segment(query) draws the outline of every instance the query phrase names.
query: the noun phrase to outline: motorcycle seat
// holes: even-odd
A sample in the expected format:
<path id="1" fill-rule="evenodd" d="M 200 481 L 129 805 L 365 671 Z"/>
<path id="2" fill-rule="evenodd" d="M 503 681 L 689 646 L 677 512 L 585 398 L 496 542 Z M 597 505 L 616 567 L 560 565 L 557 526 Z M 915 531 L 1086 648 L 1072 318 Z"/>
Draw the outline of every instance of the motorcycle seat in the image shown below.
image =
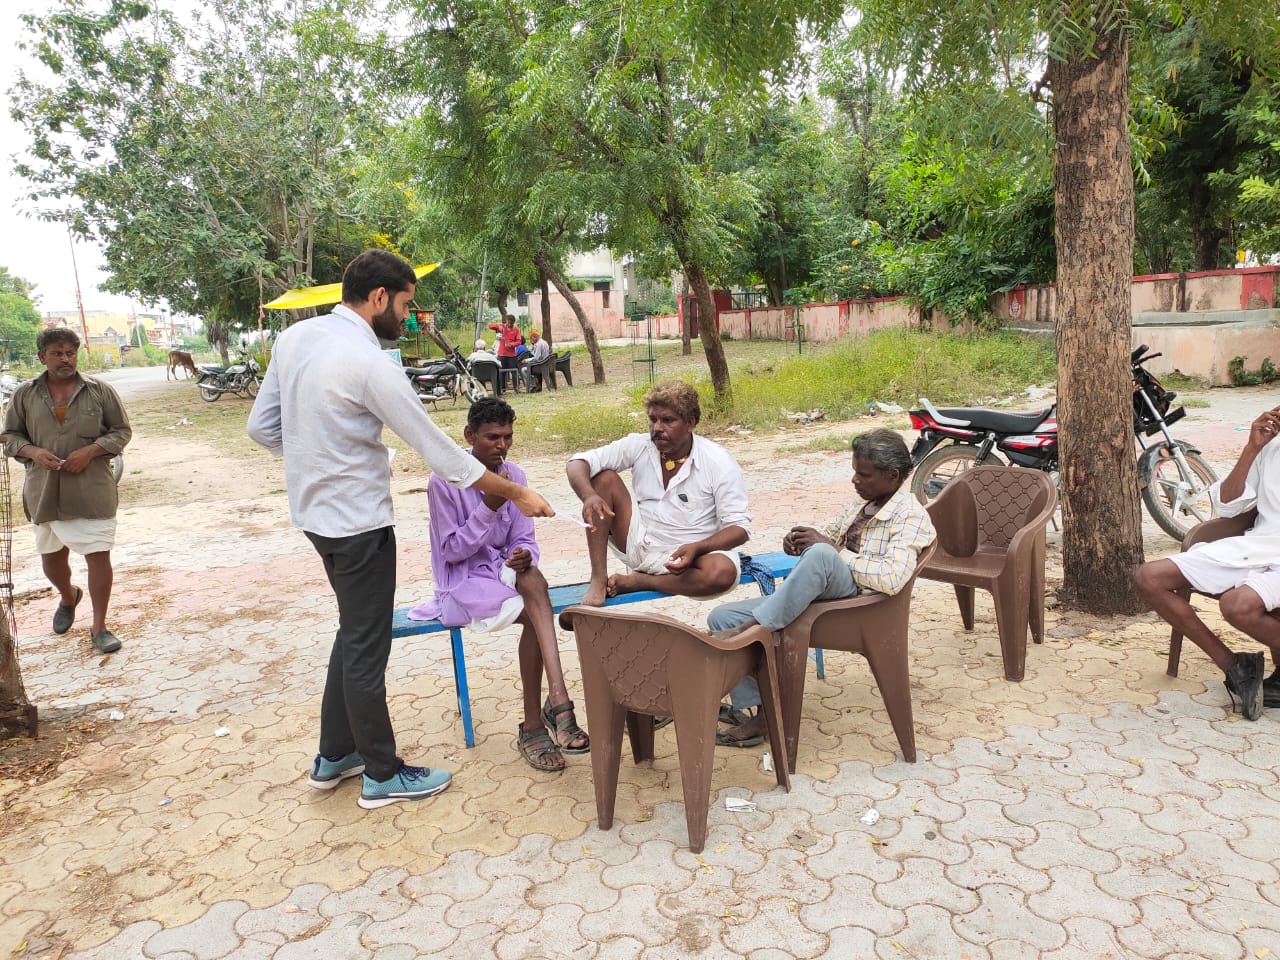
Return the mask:
<path id="1" fill-rule="evenodd" d="M 411 377 L 422 376 L 436 376 L 456 374 L 456 368 L 450 363 L 444 362 L 429 365 L 426 367 L 404 367 L 406 375 Z"/>
<path id="2" fill-rule="evenodd" d="M 1033 433 L 1053 411 L 1055 407 L 1051 406 L 1037 412 L 1021 412 L 1009 413 L 982 408 L 939 408 L 938 412 L 951 419 L 964 422 L 971 429 L 1008 434 Z"/>

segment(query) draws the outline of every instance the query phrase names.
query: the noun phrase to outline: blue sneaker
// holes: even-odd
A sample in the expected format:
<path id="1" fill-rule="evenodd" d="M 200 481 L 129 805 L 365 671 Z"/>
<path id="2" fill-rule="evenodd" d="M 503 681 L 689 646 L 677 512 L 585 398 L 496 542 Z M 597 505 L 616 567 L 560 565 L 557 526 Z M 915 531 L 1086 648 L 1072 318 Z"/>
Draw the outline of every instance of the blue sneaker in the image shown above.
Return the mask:
<path id="1" fill-rule="evenodd" d="M 329 760 L 317 753 L 308 782 L 313 788 L 324 790 L 333 790 L 344 780 L 362 774 L 366 766 L 360 753 L 354 752 L 337 760 Z"/>
<path id="2" fill-rule="evenodd" d="M 410 766 L 404 763 L 398 772 L 386 781 L 376 781 L 365 775 L 363 781 L 363 787 L 358 803 L 361 808 L 372 809 L 400 801 L 417 800 L 428 798 L 444 791 L 451 781 L 451 773 L 443 770 Z"/>

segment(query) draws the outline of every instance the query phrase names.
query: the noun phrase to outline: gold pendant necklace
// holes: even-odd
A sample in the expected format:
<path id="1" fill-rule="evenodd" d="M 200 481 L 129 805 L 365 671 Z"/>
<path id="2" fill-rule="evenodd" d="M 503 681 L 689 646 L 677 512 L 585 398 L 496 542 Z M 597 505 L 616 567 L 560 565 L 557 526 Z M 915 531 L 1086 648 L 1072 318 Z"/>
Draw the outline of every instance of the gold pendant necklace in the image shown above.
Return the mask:
<path id="1" fill-rule="evenodd" d="M 667 471 L 673 471 L 677 469 L 677 467 L 682 465 L 687 461 L 688 457 L 687 456 L 677 460 L 665 459 L 664 466 Z"/>

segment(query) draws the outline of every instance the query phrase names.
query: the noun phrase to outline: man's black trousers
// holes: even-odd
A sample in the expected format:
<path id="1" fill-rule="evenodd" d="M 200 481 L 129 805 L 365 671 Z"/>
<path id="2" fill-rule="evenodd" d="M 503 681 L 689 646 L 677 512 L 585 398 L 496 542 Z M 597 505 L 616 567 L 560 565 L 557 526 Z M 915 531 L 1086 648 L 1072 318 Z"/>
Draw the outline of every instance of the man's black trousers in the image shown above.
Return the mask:
<path id="1" fill-rule="evenodd" d="M 344 756 L 354 751 L 363 755 L 367 776 L 379 781 L 388 779 L 401 768 L 386 700 L 385 671 L 391 647 L 391 632 L 396 582 L 396 543 L 393 526 L 335 539 L 307 532 L 322 560 L 339 607 L 339 625 L 330 658 L 321 711 L 320 753 L 328 757 Z"/>

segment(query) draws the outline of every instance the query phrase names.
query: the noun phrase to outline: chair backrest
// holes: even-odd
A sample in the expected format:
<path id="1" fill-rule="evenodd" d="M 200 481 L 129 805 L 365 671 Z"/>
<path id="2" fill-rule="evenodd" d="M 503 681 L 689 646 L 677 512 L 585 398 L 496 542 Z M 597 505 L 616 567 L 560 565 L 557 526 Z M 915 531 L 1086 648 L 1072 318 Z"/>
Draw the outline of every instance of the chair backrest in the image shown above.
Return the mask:
<path id="1" fill-rule="evenodd" d="M 527 369 L 532 373 L 542 375 L 548 370 L 555 365 L 556 359 L 554 354 L 550 354 L 541 361 L 532 362 L 527 365 Z"/>
<path id="2" fill-rule="evenodd" d="M 1189 530 L 1182 543 L 1182 551 L 1187 550 L 1196 543 L 1210 542 L 1228 537 L 1241 535 L 1253 527 L 1258 515 L 1257 509 L 1255 508 L 1241 514 L 1230 517 L 1216 517 L 1198 524 Z"/>
<path id="3" fill-rule="evenodd" d="M 496 360 L 477 359 L 470 362 L 471 369 L 474 376 L 482 382 L 489 384 L 494 393 L 498 393 L 500 363 Z"/>
<path id="4" fill-rule="evenodd" d="M 585 683 L 598 674 L 607 681 L 612 701 L 638 714 L 673 714 L 671 676 L 676 675 L 687 681 L 701 679 L 699 698 L 722 699 L 750 666 L 756 654 L 750 647 L 733 649 L 668 616 L 575 606 L 565 612 L 572 621 Z M 707 669 L 717 661 L 738 663 L 739 669 Z"/>
<path id="5" fill-rule="evenodd" d="M 1057 503 L 1057 491 L 1050 477 L 1041 471 L 1027 468 L 984 466 L 971 469 L 955 478 L 953 482 L 966 486 L 973 496 L 977 528 L 977 542 L 999 548 L 1007 547 L 1019 530 L 1035 522 L 1042 514 L 1046 523 Z"/>

